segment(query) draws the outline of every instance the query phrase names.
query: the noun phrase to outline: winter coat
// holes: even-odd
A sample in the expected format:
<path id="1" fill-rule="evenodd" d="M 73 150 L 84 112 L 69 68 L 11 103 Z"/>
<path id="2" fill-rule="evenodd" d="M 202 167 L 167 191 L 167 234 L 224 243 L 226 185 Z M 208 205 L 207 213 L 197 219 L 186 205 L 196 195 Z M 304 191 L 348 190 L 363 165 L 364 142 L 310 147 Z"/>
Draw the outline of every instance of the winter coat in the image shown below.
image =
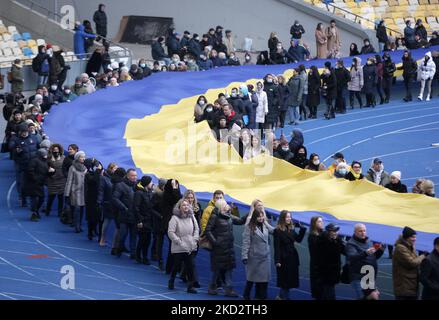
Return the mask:
<path id="1" fill-rule="evenodd" d="M 377 70 L 375 65 L 371 64 L 372 65 L 366 65 L 363 67 L 363 71 L 364 85 L 363 87 L 364 93 L 368 94 L 372 94 L 375 90 L 378 79 Z"/>
<path id="2" fill-rule="evenodd" d="M 200 42 L 194 39 L 192 39 L 189 41 L 189 45 L 188 49 L 189 53 L 193 55 L 196 61 L 199 60 L 200 56 L 202 52 L 202 48 L 201 47 Z"/>
<path id="3" fill-rule="evenodd" d="M 364 85 L 363 68 L 360 64 L 355 71 L 355 67 L 351 67 L 351 81 L 348 82 L 348 90 L 351 91 L 355 91 L 360 92 L 363 88 Z"/>
<path id="4" fill-rule="evenodd" d="M 221 213 L 215 208 L 210 216 L 205 230 L 205 234 L 212 245 L 212 256 L 211 260 L 212 266 L 211 265 L 213 271 L 218 270 L 231 270 L 236 267 L 234 243 L 233 226 L 234 224 L 241 225 L 246 222 L 228 213 L 226 214 Z"/>
<path id="5" fill-rule="evenodd" d="M 415 247 L 411 245 L 404 239 L 400 236 L 395 245 L 392 263 L 393 287 L 395 296 L 410 297 L 417 297 L 419 288 L 419 267 L 424 257 L 423 255 L 419 256 L 417 255 Z"/>
<path id="6" fill-rule="evenodd" d="M 235 51 L 235 47 L 233 38 L 231 36 L 230 38 L 226 37 L 224 41 L 224 45 L 226 46 L 227 50 L 226 54 L 228 55 L 226 56 L 230 56 L 231 53 Z"/>
<path id="7" fill-rule="evenodd" d="M 28 137 L 24 138 L 18 135 L 16 135 L 10 138 L 9 145 L 9 149 L 12 155 L 12 158 L 21 169 L 25 170 L 32 159 L 36 157 L 38 146 L 37 142 L 34 138 L 29 135 Z M 17 148 L 20 148 L 21 152 L 17 152 Z"/>
<path id="8" fill-rule="evenodd" d="M 273 83 L 270 84 L 266 82 L 264 82 L 264 90 L 267 94 L 268 112 L 266 116 L 265 122 L 268 123 L 276 123 L 279 115 L 279 96 L 278 91 L 276 87 Z"/>
<path id="9" fill-rule="evenodd" d="M 61 54 L 61 52 L 55 52 L 53 56 L 50 61 L 50 66 L 49 79 L 50 83 L 57 83 L 58 80 L 65 67 L 65 62 L 64 58 Z"/>
<path id="10" fill-rule="evenodd" d="M 384 25 L 380 24 L 377 28 L 376 32 L 376 36 L 379 42 L 382 43 L 387 43 L 388 41 L 388 37 L 386 27 Z"/>
<path id="11" fill-rule="evenodd" d="M 358 238 L 354 235 L 347 243 L 345 249 L 347 260 L 349 264 L 349 268 L 351 280 L 360 280 L 366 275 L 361 273 L 362 266 L 372 266 L 375 272 L 375 279 L 378 274 L 378 265 L 377 261 L 383 254 L 385 250 L 379 249 L 374 254 L 370 255 L 367 254 L 367 250 L 373 246 L 372 242 L 367 238 L 363 240 Z"/>
<path id="12" fill-rule="evenodd" d="M 320 93 L 321 81 L 320 76 L 314 75 L 308 75 L 308 85 L 307 98 L 306 105 L 309 107 L 317 107 L 320 103 Z"/>
<path id="13" fill-rule="evenodd" d="M 317 271 L 318 282 L 321 284 L 334 285 L 340 282 L 341 266 L 341 255 L 344 254 L 344 244 L 341 238 L 339 237 L 334 240 L 329 238 L 329 234 L 325 231 L 318 238 L 315 247 L 315 260 Z"/>
<path id="14" fill-rule="evenodd" d="M 41 52 L 40 48 L 39 47 L 39 52 L 37 56 L 33 59 L 33 68 L 35 64 L 35 69 L 39 76 L 48 76 L 49 72 L 49 66 L 50 56 L 46 53 Z"/>
<path id="15" fill-rule="evenodd" d="M 295 230 L 287 231 L 288 230 L 283 231 L 278 228 L 274 231 L 274 259 L 275 264 L 281 263 L 281 267 L 276 267 L 277 273 L 277 287 L 286 289 L 297 288 L 299 287 L 299 269 L 300 261 L 298 253 L 295 247 L 296 242 L 301 243 L 306 233 L 306 228 L 301 227 L 298 234 Z"/>
<path id="16" fill-rule="evenodd" d="M 131 182 L 126 178 L 122 179 L 118 177 L 113 177 L 113 192 L 112 203 L 114 207 L 118 210 L 119 214 L 118 218 L 120 223 L 128 224 L 132 224 L 136 223 L 136 218 L 134 210 L 134 197 L 135 191 L 134 191 L 136 184 Z"/>
<path id="17" fill-rule="evenodd" d="M 62 170 L 63 162 L 65 158 L 62 154 L 57 160 L 53 157 L 50 159 L 48 159 L 48 166 L 56 170 L 55 171 L 54 173 L 48 177 L 47 183 L 48 189 L 48 195 L 62 194 L 64 193 L 66 181 L 66 177 L 64 175 Z"/>
<path id="18" fill-rule="evenodd" d="M 289 143 L 289 146 L 292 153 L 296 154 L 298 150 L 302 147 L 304 143 L 304 139 L 303 134 L 300 130 L 296 129 L 293 129 L 292 134 L 293 135 L 292 138 Z"/>
<path id="19" fill-rule="evenodd" d="M 375 49 L 370 43 L 367 47 L 366 45 L 362 47 L 360 54 L 367 54 L 376 53 Z"/>
<path id="20" fill-rule="evenodd" d="M 400 181 L 396 184 L 394 184 L 390 182 L 389 183 L 385 185 L 385 188 L 389 189 L 398 193 L 408 193 L 406 185 L 401 183 L 401 181 Z"/>
<path id="21" fill-rule="evenodd" d="M 424 58 L 419 64 L 419 67 L 421 80 L 427 80 L 429 79 L 433 80 L 436 72 L 436 66 L 432 58 L 431 52 L 427 52 L 426 54 L 429 58 L 426 63 Z"/>
<path id="22" fill-rule="evenodd" d="M 171 57 L 172 57 L 173 54 L 179 54 L 181 49 L 181 47 L 180 43 L 174 34 L 167 39 L 168 56 Z"/>
<path id="23" fill-rule="evenodd" d="M 394 74 L 395 70 L 396 72 L 396 67 L 394 63 L 389 59 L 390 60 L 385 60 L 383 64 L 383 78 L 386 79 L 393 78 Z"/>
<path id="24" fill-rule="evenodd" d="M 25 174 L 25 179 L 23 187 L 23 191 L 24 195 L 29 196 L 33 196 L 44 197 L 44 186 L 47 182 L 48 172 L 49 167 L 48 166 L 47 159 L 42 158 L 38 156 L 30 161 Z"/>
<path id="25" fill-rule="evenodd" d="M 275 64 L 284 64 L 288 63 L 289 59 L 290 60 L 292 59 L 287 56 L 289 56 L 288 52 L 284 49 L 281 50 L 281 52 L 278 52 L 277 49 L 276 50 L 270 53 L 270 58 L 273 62 Z"/>
<path id="26" fill-rule="evenodd" d="M 85 51 L 85 39 L 88 38 L 92 38 L 92 39 L 96 38 L 96 35 L 87 33 L 84 31 L 84 27 L 83 25 L 79 25 L 74 35 L 74 51 L 75 55 L 79 58 L 83 58 L 86 52 Z"/>
<path id="27" fill-rule="evenodd" d="M 164 188 L 162 203 L 162 213 L 161 211 L 162 219 L 162 232 L 167 232 L 169 223 L 173 215 L 173 210 L 176 203 L 182 198 L 182 193 L 181 195 L 180 189 L 173 189 L 172 185 L 172 181 L 173 180 L 169 179 L 166 184 Z"/>
<path id="28" fill-rule="evenodd" d="M 329 99 L 333 99 L 336 97 L 337 89 L 337 83 L 335 75 L 334 70 L 331 70 L 329 74 L 322 74 L 321 78 L 322 80 L 322 88 L 323 93 L 326 92 L 325 98 Z M 326 90 L 324 89 L 326 86 Z"/>
<path id="29" fill-rule="evenodd" d="M 77 207 L 85 206 L 85 177 L 87 170 L 85 166 L 75 159 L 69 169 L 66 183 L 64 193 L 64 195 L 70 199 L 70 205 Z"/>
<path id="30" fill-rule="evenodd" d="M 311 294 L 313 298 L 317 298 L 320 294 L 321 288 L 320 284 L 318 282 L 319 272 L 318 263 L 317 265 L 318 258 L 317 256 L 318 252 L 317 248 L 317 244 L 319 240 L 320 234 L 312 234 L 310 233 L 308 237 L 308 244 L 309 254 L 310 258 L 309 263 Z"/>
<path id="31" fill-rule="evenodd" d="M 345 176 L 344 178 L 347 180 L 352 181 L 360 180 L 364 179 L 364 175 L 362 174 L 361 173 L 359 179 L 358 179 L 354 176 L 352 172 L 348 172 Z"/>
<path id="32" fill-rule="evenodd" d="M 105 11 L 98 10 L 94 13 L 93 20 L 96 25 L 96 30 L 97 34 L 102 36 L 105 37 L 107 36 L 107 16 Z"/>
<path id="33" fill-rule="evenodd" d="M 347 88 L 347 86 L 351 79 L 351 73 L 344 67 L 340 68 L 335 69 L 335 74 L 337 82 L 337 87 L 338 91 L 341 91 L 343 89 Z"/>
<path id="34" fill-rule="evenodd" d="M 93 73 L 99 73 L 103 64 L 103 57 L 101 53 L 95 51 L 90 58 L 87 63 L 86 68 L 86 72 L 91 78 L 93 75 Z"/>
<path id="35" fill-rule="evenodd" d="M 24 124 L 24 120 L 20 120 L 20 122 L 16 122 L 15 120 L 11 120 L 9 121 L 8 122 L 5 131 L 5 136 L 8 140 L 12 137 L 12 133 L 16 133 L 14 134 L 17 135 L 19 134 L 19 127 L 23 122 Z M 7 117 L 4 118 L 11 118 L 12 114 Z M 15 105 L 14 107 L 11 111 L 11 114 L 13 109 L 14 111 L 15 109 Z"/>
<path id="36" fill-rule="evenodd" d="M 402 65 L 403 74 L 403 78 L 407 81 L 414 78 L 416 75 L 417 70 L 418 68 L 417 64 L 412 58 L 410 52 L 408 58 L 403 57 L 402 60 L 403 64 Z"/>
<path id="37" fill-rule="evenodd" d="M 294 154 L 290 151 L 284 151 L 280 145 L 277 150 L 273 153 L 273 157 L 284 160 L 288 162 L 290 162 L 293 160 L 294 156 Z"/>
<path id="38" fill-rule="evenodd" d="M 115 219 L 115 211 L 113 210 L 112 199 L 113 185 L 111 179 L 111 177 L 106 171 L 101 178 L 99 183 L 97 203 L 101 206 L 103 211 L 103 215 L 105 219 Z"/>
<path id="39" fill-rule="evenodd" d="M 153 59 L 159 61 L 165 59 L 163 58 L 168 58 L 163 47 L 158 41 L 154 41 L 151 46 L 151 51 Z"/>
<path id="40" fill-rule="evenodd" d="M 290 78 L 287 84 L 289 89 L 289 94 L 287 100 L 287 105 L 295 107 L 299 106 L 302 102 L 303 95 L 304 91 L 304 79 L 298 74 L 294 75 L 296 76 Z"/>
<path id="41" fill-rule="evenodd" d="M 261 92 L 256 92 L 256 93 L 258 100 L 258 104 L 256 110 L 256 123 L 265 123 L 265 117 L 269 110 L 268 107 L 268 102 L 267 93 L 264 91 L 259 91 Z"/>
<path id="42" fill-rule="evenodd" d="M 253 232 L 248 224 L 244 228 L 242 243 L 242 261 L 247 260 L 245 267 L 247 281 L 256 282 L 264 282 L 268 283 L 271 277 L 271 254 L 270 249 L 269 234 L 273 232 L 274 228 L 268 229 L 266 225 L 262 223 L 262 230 L 257 226 Z"/>
<path id="43" fill-rule="evenodd" d="M 136 187 L 136 191 L 134 197 L 134 211 L 136 218 L 137 223 L 142 223 L 143 225 L 141 230 L 148 231 L 153 231 L 153 216 L 160 218 L 161 214 L 155 210 L 154 205 L 155 205 L 154 200 L 155 202 L 154 196 L 152 191 L 146 189 L 139 183 Z"/>
<path id="44" fill-rule="evenodd" d="M 390 178 L 389 174 L 385 171 L 382 171 L 381 174 L 381 179 L 379 184 L 380 186 L 384 186 L 390 183 Z M 377 173 L 372 169 L 374 168 L 370 168 L 366 174 L 365 176 L 368 181 L 375 183 L 375 178 Z"/>
<path id="45" fill-rule="evenodd" d="M 305 154 L 303 155 L 298 154 L 300 153 L 296 153 L 291 161 L 292 164 L 302 169 L 306 169 L 305 168 L 308 164 L 309 160 L 307 158 L 307 151 L 305 147 Z"/>
<path id="46" fill-rule="evenodd" d="M 299 25 L 293 24 L 290 29 L 290 33 L 293 39 L 301 39 L 303 34 L 305 33 L 304 27 L 300 24 Z"/>
<path id="47" fill-rule="evenodd" d="M 67 178 L 70 166 L 72 165 L 74 160 L 74 156 L 67 155 L 64 159 L 62 167 L 62 170 L 65 177 Z"/>
<path id="48" fill-rule="evenodd" d="M 316 30 L 315 33 L 316 42 L 317 54 L 317 58 L 320 59 L 325 59 L 328 57 L 327 44 L 327 37 L 324 30 Z"/>
<path id="49" fill-rule="evenodd" d="M 422 300 L 439 300 L 439 254 L 437 250 L 435 250 L 421 263 L 420 272 L 420 280 L 423 285 Z"/>
<path id="50" fill-rule="evenodd" d="M 212 60 L 208 59 L 206 60 L 199 60 L 197 63 L 199 67 L 200 71 L 202 71 L 209 70 L 213 68 L 213 64 Z"/>
<path id="51" fill-rule="evenodd" d="M 173 216 L 169 222 L 168 235 L 171 241 L 171 253 L 190 253 L 198 250 L 198 246 L 197 244 L 199 239 L 199 227 L 191 209 L 190 213 L 186 217 L 182 214 L 179 208 L 174 208 L 173 212 Z"/>
<path id="52" fill-rule="evenodd" d="M 12 77 L 11 87 L 11 91 L 13 94 L 22 92 L 24 88 L 24 79 L 22 69 L 22 67 L 15 64 L 13 64 L 11 69 Z"/>
<path id="53" fill-rule="evenodd" d="M 341 43 L 340 34 L 337 27 L 328 27 L 326 30 L 326 36 L 328 40 L 327 41 L 327 46 L 328 52 L 334 52 L 335 50 L 339 50 L 341 46 Z"/>
<path id="54" fill-rule="evenodd" d="M 95 171 L 89 170 L 85 176 L 85 195 L 86 213 L 89 218 L 97 216 L 98 210 L 98 192 L 100 183 L 101 175 L 99 171 Z"/>

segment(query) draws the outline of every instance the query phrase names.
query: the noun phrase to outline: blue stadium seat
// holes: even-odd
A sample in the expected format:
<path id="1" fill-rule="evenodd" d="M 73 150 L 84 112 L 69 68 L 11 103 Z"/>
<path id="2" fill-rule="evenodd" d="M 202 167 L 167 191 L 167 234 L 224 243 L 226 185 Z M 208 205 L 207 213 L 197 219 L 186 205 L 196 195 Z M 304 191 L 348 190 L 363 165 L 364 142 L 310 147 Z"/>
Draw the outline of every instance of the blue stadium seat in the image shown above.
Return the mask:
<path id="1" fill-rule="evenodd" d="M 22 40 L 22 36 L 18 33 L 14 33 L 16 34 L 13 34 L 13 40 L 16 41 Z"/>
<path id="2" fill-rule="evenodd" d="M 31 39 L 31 34 L 27 32 L 24 32 L 22 35 L 22 40 L 26 41 Z"/>
<path id="3" fill-rule="evenodd" d="M 26 57 L 31 57 L 33 54 L 32 50 L 30 48 L 26 47 L 22 49 L 23 53 Z"/>

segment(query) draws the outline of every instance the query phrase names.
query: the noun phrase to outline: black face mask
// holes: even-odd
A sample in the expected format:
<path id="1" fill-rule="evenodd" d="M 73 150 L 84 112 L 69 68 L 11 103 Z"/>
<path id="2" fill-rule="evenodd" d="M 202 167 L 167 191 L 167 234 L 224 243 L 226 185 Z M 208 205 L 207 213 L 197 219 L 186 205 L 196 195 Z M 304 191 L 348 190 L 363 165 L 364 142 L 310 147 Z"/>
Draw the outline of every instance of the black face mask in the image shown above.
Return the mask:
<path id="1" fill-rule="evenodd" d="M 53 156 L 56 158 L 61 154 L 58 152 L 53 152 Z"/>

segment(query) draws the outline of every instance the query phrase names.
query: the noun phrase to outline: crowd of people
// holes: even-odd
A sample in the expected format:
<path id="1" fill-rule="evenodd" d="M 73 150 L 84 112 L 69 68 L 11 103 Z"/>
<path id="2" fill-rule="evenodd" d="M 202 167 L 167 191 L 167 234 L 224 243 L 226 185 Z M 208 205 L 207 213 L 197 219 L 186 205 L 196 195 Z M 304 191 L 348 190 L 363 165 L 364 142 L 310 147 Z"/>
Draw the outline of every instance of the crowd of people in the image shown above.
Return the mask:
<path id="1" fill-rule="evenodd" d="M 68 69 L 58 46 L 41 46 L 32 66 L 39 79 L 35 94 L 26 100 L 23 94 L 23 78 L 21 61 L 15 60 L 12 69 L 12 93 L 7 95 L 3 114 L 7 124 L 2 151 L 9 152 L 14 163 L 17 190 L 21 206 L 30 206 L 30 219 L 36 222 L 51 214 L 55 200 L 61 222 L 72 227 L 75 233 L 82 233 L 84 216 L 87 222 L 87 237 L 102 246 L 111 245 L 111 254 L 120 257 L 126 251 L 131 259 L 146 265 L 156 261 L 160 269 L 169 274 L 168 288 L 173 291 L 177 275 L 187 283 L 187 293 L 195 294 L 200 286 L 195 260 L 200 249 L 210 250 L 212 276 L 208 288 L 209 295 L 217 295 L 222 286 L 227 297 L 239 297 L 233 286 L 233 271 L 237 266 L 233 225 L 244 225 L 241 254 L 241 261 L 245 267 L 247 281 L 243 294 L 244 299 L 250 299 L 252 288 L 256 286 L 255 299 L 266 299 L 272 266 L 276 268 L 279 291 L 277 299 L 290 299 L 290 289 L 299 287 L 299 256 L 294 244 L 303 240 L 307 229 L 293 218 L 293 212 L 282 211 L 275 227 L 266 213 L 262 201 L 254 200 L 248 213 L 241 215 L 237 207 L 224 201 L 224 191 L 216 190 L 212 199 L 204 209 L 191 189 L 181 193 L 179 182 L 174 179 L 160 179 L 156 187 L 149 176 L 137 177 L 137 170 L 121 168 L 115 163 L 104 164 L 85 154 L 76 144 L 69 145 L 66 151 L 60 144 L 52 143 L 41 125 L 53 105 L 70 102 L 78 97 L 131 80 L 139 80 L 161 71 L 195 71 L 230 65 L 240 65 L 233 42 L 232 32 L 228 29 L 222 37 L 223 28 L 219 26 L 201 37 L 184 32 L 183 38 L 173 29 L 152 44 L 154 67 L 150 69 L 145 58 L 129 67 L 110 60 L 106 41 L 106 18 L 103 5 L 94 16 L 98 34 L 93 36 L 89 22 L 77 26 L 75 53 L 80 56 L 92 47 L 94 37 L 101 37 L 104 44 L 95 50 L 88 62 L 86 72 L 79 76 L 72 86 L 64 86 Z M 283 134 L 277 139 L 273 130 L 315 118 L 322 97 L 326 104 L 326 119 L 334 118 L 336 112 L 345 113 L 347 91 L 352 109 L 356 98 L 360 107 L 376 107 L 375 94 L 380 96 L 380 104 L 389 103 L 396 68 L 388 53 L 369 58 L 365 67 L 357 57 L 348 70 L 340 58 L 334 67 L 327 61 L 321 75 L 316 65 L 307 70 L 303 64 L 294 69 L 292 78 L 268 74 L 254 86 L 243 84 L 209 102 L 205 96 L 200 95 L 194 108 L 195 122 L 207 121 L 218 141 L 233 144 L 244 161 L 267 152 L 302 169 L 327 172 L 334 177 L 351 181 L 365 179 L 398 193 L 408 193 L 407 186 L 401 183 L 401 171 L 385 172 L 382 159 L 375 158 L 365 175 L 359 161 L 348 162 L 341 153 L 334 154 L 332 163 L 327 169 L 316 152 L 308 155 L 302 132 L 296 129 L 290 142 Z M 340 228 L 332 223 L 325 225 L 322 217 L 312 217 L 308 236 L 312 298 L 320 300 L 335 300 L 335 286 L 342 281 L 351 284 L 358 299 L 379 299 L 378 288 L 366 289 L 361 288 L 361 270 L 364 265 L 372 266 L 377 276 L 378 259 L 383 255 L 386 245 L 369 241 L 365 225 L 355 225 L 352 237 L 345 239 L 338 234 Z M 394 246 L 387 246 L 393 262 L 394 293 L 397 299 L 417 299 L 420 281 L 424 286 L 423 299 L 439 298 L 439 238 L 435 239 L 432 254 L 422 252 L 419 256 L 415 248 L 416 232 L 407 226 Z M 258 55 L 258 64 L 299 62 L 310 58 L 309 48 L 302 43 L 303 28 L 297 20 L 291 28 L 291 48 L 286 52 L 274 33 L 270 36 L 269 50 Z M 421 91 L 418 99 L 423 100 L 424 87 L 428 88 L 426 100 L 432 98 L 431 87 L 433 80 L 438 78 L 438 55 L 427 53 L 418 67 L 406 49 L 402 67 L 407 101 L 411 100 L 411 88 L 418 68 L 421 74 Z M 320 24 L 316 31 L 319 58 L 339 57 L 341 39 L 334 20 L 326 29 Z M 434 184 L 431 180 L 419 179 L 412 188 L 412 192 L 434 197 Z M 375 52 L 368 40 L 360 53 Z M 166 237 L 169 243 L 168 254 L 162 254 Z M 346 256 L 349 268 L 342 267 L 342 255 Z M 244 64 L 251 64 L 251 55 L 247 52 Z M 112 225 L 115 231 L 112 239 L 107 239 Z M 364 105 L 361 92 L 367 97 Z M 169 51 L 165 55 L 164 44 Z"/>

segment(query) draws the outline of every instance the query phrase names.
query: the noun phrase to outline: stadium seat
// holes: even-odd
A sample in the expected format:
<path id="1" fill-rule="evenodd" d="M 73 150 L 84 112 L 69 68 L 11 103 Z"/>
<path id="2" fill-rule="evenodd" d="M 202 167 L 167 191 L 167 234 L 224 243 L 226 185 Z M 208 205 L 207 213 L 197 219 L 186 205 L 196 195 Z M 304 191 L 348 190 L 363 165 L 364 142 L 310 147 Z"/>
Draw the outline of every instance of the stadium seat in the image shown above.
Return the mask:
<path id="1" fill-rule="evenodd" d="M 8 32 L 11 34 L 18 33 L 16 26 L 9 26 L 8 28 Z"/>
<path id="2" fill-rule="evenodd" d="M 18 48 L 18 43 L 15 41 L 11 40 L 7 42 L 9 43 L 8 44 L 10 48 Z"/>
<path id="3" fill-rule="evenodd" d="M 31 49 L 27 47 L 24 47 L 22 50 L 24 56 L 28 57 L 32 57 L 34 55 Z"/>
<path id="4" fill-rule="evenodd" d="M 0 20 L 0 26 L 3 26 L 4 24 L 2 20 Z"/>
<path id="5" fill-rule="evenodd" d="M 13 40 L 16 41 L 22 40 L 22 36 L 18 33 L 16 33 L 12 35 Z"/>
<path id="6" fill-rule="evenodd" d="M 32 53 L 35 55 L 39 54 L 38 53 L 38 48 L 36 46 L 32 46 L 34 47 L 31 47 Z"/>
<path id="7" fill-rule="evenodd" d="M 26 41 L 31 39 L 31 34 L 27 32 L 24 32 L 22 35 L 22 40 Z"/>
<path id="8" fill-rule="evenodd" d="M 37 46 L 44 45 L 46 45 L 46 43 L 44 39 L 37 39 L 36 44 L 37 42 Z"/>
<path id="9" fill-rule="evenodd" d="M 409 3 L 408 0 L 398 0 L 399 5 L 402 6 L 408 6 Z"/>
<path id="10" fill-rule="evenodd" d="M 0 41 L 0 49 L 2 50 L 8 48 L 9 48 L 9 44 L 6 42 L 2 41 L 1 43 Z"/>
<path id="11" fill-rule="evenodd" d="M 388 3 L 389 6 L 391 7 L 395 6 L 399 6 L 399 4 L 397 0 L 389 0 Z"/>
<path id="12" fill-rule="evenodd" d="M 0 34 L 2 34 L 2 35 L 6 33 L 7 33 L 7 28 L 5 26 L 1 25 L 0 28 Z"/>
<path id="13" fill-rule="evenodd" d="M 4 48 L 6 49 L 3 49 L 3 54 L 5 57 L 9 57 L 13 56 L 13 52 L 12 49 L 8 48 Z"/>
<path id="14" fill-rule="evenodd" d="M 17 47 L 18 48 L 12 48 L 13 54 L 15 56 L 22 56 L 22 51 L 21 49 Z"/>
<path id="15" fill-rule="evenodd" d="M 16 43 L 18 43 L 18 45 L 21 49 L 25 47 L 27 47 L 27 42 L 22 40 L 20 40 Z"/>
<path id="16" fill-rule="evenodd" d="M 4 33 L 3 36 L 3 40 L 5 41 L 9 41 L 13 38 L 12 37 L 9 33 Z"/>
<path id="17" fill-rule="evenodd" d="M 37 45 L 36 41 L 32 39 L 28 40 L 27 43 L 28 47 L 36 47 Z"/>

